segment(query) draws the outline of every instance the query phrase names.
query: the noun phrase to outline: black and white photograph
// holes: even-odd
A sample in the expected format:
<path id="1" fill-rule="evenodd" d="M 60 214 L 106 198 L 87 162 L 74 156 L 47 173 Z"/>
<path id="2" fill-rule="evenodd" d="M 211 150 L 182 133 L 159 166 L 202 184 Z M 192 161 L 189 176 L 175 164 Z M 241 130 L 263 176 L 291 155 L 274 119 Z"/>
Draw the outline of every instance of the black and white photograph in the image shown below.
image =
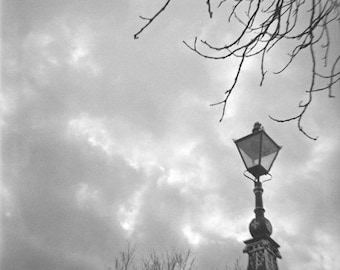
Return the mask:
<path id="1" fill-rule="evenodd" d="M 340 164 L 340 0 L 39 0 L 2 0 L 0 6 L 1 25 L 0 158 L 0 270 L 334 270 L 340 267 L 340 180 L 338 168 Z"/>

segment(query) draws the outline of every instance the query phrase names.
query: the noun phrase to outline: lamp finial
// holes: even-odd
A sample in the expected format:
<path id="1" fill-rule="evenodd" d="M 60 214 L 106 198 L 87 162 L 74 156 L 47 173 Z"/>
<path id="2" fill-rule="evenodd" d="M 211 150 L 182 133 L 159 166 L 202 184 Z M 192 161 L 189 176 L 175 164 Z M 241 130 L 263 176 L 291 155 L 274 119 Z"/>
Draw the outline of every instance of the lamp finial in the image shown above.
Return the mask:
<path id="1" fill-rule="evenodd" d="M 257 132 L 263 129 L 262 125 L 258 122 L 257 121 L 254 125 L 252 132 L 253 133 Z"/>

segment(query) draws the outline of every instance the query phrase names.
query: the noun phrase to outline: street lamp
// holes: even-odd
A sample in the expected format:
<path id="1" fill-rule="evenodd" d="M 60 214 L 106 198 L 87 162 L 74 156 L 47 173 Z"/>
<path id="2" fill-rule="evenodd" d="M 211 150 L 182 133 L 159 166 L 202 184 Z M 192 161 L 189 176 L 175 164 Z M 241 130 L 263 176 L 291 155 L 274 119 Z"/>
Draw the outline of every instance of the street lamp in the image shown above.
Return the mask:
<path id="1" fill-rule="evenodd" d="M 253 238 L 249 240 L 245 241 L 246 247 L 243 251 L 249 254 L 248 270 L 278 270 L 276 258 L 281 258 L 278 248 L 279 246 L 270 236 L 272 233 L 272 226 L 269 220 L 264 216 L 264 212 L 262 196 L 263 191 L 262 184 L 265 181 L 260 181 L 260 177 L 264 175 L 269 175 L 271 176 L 269 172 L 281 148 L 264 130 L 260 123 L 256 122 L 251 134 L 234 141 L 245 165 L 247 172 L 254 176 L 254 179 L 244 174 L 253 181 L 255 185 L 254 189 L 255 199 L 255 218 L 249 223 L 249 231 Z"/>

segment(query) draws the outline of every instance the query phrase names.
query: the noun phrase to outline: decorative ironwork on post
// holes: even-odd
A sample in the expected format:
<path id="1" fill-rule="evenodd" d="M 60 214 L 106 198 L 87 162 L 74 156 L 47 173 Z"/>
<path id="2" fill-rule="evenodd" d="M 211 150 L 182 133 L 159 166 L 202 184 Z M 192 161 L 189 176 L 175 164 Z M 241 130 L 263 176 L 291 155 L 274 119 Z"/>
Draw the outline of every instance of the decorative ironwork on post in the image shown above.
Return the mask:
<path id="1" fill-rule="evenodd" d="M 248 253 L 249 258 L 248 261 L 248 266 L 247 270 L 278 270 L 277 258 L 282 258 L 278 250 L 279 246 L 274 240 L 269 237 L 266 240 L 265 238 L 259 239 L 251 239 L 244 242 L 246 246 L 243 252 Z"/>
<path id="2" fill-rule="evenodd" d="M 248 254 L 249 258 L 247 270 L 278 270 L 277 259 L 282 257 L 278 249 L 280 246 L 270 237 L 272 233 L 272 226 L 269 220 L 264 215 L 265 210 L 263 204 L 262 194 L 263 192 L 262 183 L 259 178 L 264 175 L 270 175 L 269 171 L 275 160 L 281 147 L 276 144 L 265 132 L 260 123 L 256 122 L 251 134 L 234 141 L 237 147 L 248 172 L 255 177 L 251 178 L 245 174 L 249 178 L 254 182 L 255 206 L 255 218 L 250 222 L 249 227 L 250 234 L 253 238 L 244 242 L 246 246 L 243 252 Z"/>

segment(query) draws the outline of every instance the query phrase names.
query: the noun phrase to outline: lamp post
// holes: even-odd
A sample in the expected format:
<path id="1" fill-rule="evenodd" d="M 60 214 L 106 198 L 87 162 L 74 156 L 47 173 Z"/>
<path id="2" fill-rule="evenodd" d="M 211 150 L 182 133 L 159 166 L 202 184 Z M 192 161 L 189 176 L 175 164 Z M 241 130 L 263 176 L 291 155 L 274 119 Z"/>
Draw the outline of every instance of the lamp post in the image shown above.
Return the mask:
<path id="1" fill-rule="evenodd" d="M 256 122 L 251 134 L 234 141 L 245 165 L 246 169 L 244 175 L 254 182 L 255 206 L 255 218 L 249 223 L 249 231 L 253 238 L 244 242 L 246 246 L 243 252 L 248 253 L 249 257 L 247 270 L 278 270 L 277 262 L 276 258 L 281 258 L 278 248 L 279 246 L 270 236 L 272 233 L 272 226 L 269 220 L 264 216 L 264 212 L 262 196 L 263 191 L 262 184 L 264 182 L 270 180 L 271 176 L 269 172 L 281 148 L 264 130 L 260 123 Z M 261 180 L 261 176 L 270 176 L 270 178 L 266 180 Z M 253 178 L 246 174 L 249 173 L 253 176 Z"/>

